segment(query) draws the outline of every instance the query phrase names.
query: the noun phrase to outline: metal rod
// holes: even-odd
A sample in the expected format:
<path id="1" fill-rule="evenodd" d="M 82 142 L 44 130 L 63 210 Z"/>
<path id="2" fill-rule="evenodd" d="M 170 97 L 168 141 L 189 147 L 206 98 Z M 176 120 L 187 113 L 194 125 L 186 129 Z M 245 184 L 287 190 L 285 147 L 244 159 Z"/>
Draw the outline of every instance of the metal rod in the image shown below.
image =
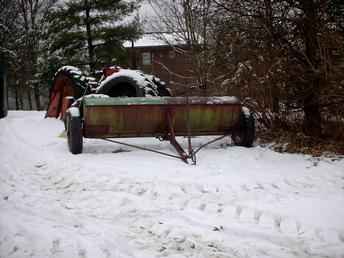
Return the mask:
<path id="1" fill-rule="evenodd" d="M 192 147 L 191 136 L 191 129 L 190 114 L 190 110 L 189 95 L 186 96 L 187 116 L 187 122 L 186 120 L 187 125 L 188 141 L 188 156 L 191 157 L 192 160 L 194 165 L 196 164 L 195 159 L 193 157 L 194 152 Z"/>
<path id="2" fill-rule="evenodd" d="M 210 141 L 204 144 L 203 144 L 194 151 L 188 155 L 184 152 L 182 148 L 176 140 L 175 138 L 170 138 L 170 142 L 172 146 L 176 149 L 180 156 L 175 155 L 155 150 L 139 146 L 121 142 L 115 140 L 111 140 L 107 138 L 101 138 L 102 140 L 114 143 L 119 144 L 130 147 L 159 154 L 170 157 L 179 159 L 183 161 L 188 164 L 187 159 L 190 158 L 192 159 L 194 166 L 196 163 L 196 155 L 200 150 L 209 145 L 224 138 L 231 134 L 225 134 Z"/>
<path id="3" fill-rule="evenodd" d="M 171 138 L 170 141 L 170 142 L 172 145 L 177 151 L 180 155 L 180 157 L 184 162 L 188 164 L 188 161 L 187 160 L 189 157 L 185 152 L 184 150 L 179 144 L 176 140 L 175 138 Z"/>
<path id="4" fill-rule="evenodd" d="M 171 111 L 168 110 L 166 114 L 169 128 L 169 133 L 168 137 L 171 144 L 176 150 L 180 156 L 180 157 L 184 162 L 188 164 L 187 158 L 190 157 L 185 153 L 184 149 L 180 146 L 175 137 L 175 134 L 173 124 L 172 116 Z"/>
<path id="5" fill-rule="evenodd" d="M 197 151 L 198 152 L 203 148 L 211 144 L 224 138 L 230 134 L 225 134 L 225 135 L 218 137 L 206 143 L 201 145 L 201 146 L 196 149 L 197 150 L 193 152 L 193 155 L 196 155 Z"/>
<path id="6" fill-rule="evenodd" d="M 152 152 L 163 155 L 179 159 L 183 160 L 183 158 L 179 156 L 162 152 L 155 150 L 139 146 L 126 143 L 120 142 L 115 140 L 111 140 L 107 138 L 102 138 L 102 140 L 114 143 L 119 144 L 126 146 L 143 150 Z"/>

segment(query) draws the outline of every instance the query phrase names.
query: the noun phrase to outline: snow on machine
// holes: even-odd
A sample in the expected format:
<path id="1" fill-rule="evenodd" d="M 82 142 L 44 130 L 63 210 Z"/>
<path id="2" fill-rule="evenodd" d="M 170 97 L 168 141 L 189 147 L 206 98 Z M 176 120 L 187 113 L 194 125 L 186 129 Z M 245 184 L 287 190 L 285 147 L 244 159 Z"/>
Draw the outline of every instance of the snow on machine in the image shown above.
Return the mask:
<path id="1" fill-rule="evenodd" d="M 111 97 L 121 97 L 125 96 L 130 97 L 161 96 L 171 96 L 171 91 L 166 87 L 165 83 L 158 78 L 152 75 L 148 75 L 136 70 L 125 69 L 115 66 L 105 68 L 100 72 L 97 73 L 101 75 L 101 77 L 98 83 L 94 77 L 89 77 L 78 68 L 71 66 L 62 66 L 55 74 L 50 92 L 50 96 L 48 108 L 46 116 L 48 117 L 63 118 L 67 107 L 71 101 L 79 99 L 80 97 L 92 94 L 105 94 Z"/>
<path id="2" fill-rule="evenodd" d="M 187 163 L 190 158 L 196 164 L 196 153 L 204 147 L 229 135 L 236 145 L 248 147 L 252 146 L 255 136 L 255 128 L 253 116 L 247 108 L 243 107 L 240 101 L 235 97 L 172 97 L 168 88 L 159 80 L 153 76 L 146 75 L 140 72 L 126 69 L 114 68 L 104 70 L 100 84 L 91 78 L 84 77 L 79 70 L 73 67 L 63 67 L 56 74 L 50 97 L 50 104 L 46 116 L 53 117 L 63 116 L 67 133 L 69 150 L 74 154 L 82 153 L 83 147 L 83 138 L 96 138 L 145 150 L 181 159 Z M 178 155 L 171 154 L 114 140 L 113 138 L 125 138 L 127 137 L 155 137 L 162 140 L 168 140 L 176 149 Z M 204 135 L 218 135 L 220 136 L 200 146 L 194 150 L 191 143 L 191 137 Z M 188 136 L 188 151 L 184 150 L 176 140 L 176 136 Z"/>

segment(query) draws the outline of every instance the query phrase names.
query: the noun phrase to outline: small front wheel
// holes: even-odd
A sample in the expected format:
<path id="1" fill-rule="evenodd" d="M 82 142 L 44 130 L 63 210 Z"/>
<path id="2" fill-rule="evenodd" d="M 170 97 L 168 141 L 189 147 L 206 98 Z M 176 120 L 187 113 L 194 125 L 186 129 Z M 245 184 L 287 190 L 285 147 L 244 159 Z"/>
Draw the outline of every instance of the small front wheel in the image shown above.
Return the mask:
<path id="1" fill-rule="evenodd" d="M 83 145 L 82 125 L 81 118 L 78 116 L 73 116 L 69 113 L 67 113 L 67 136 L 69 149 L 72 154 L 78 154 L 82 153 Z"/>

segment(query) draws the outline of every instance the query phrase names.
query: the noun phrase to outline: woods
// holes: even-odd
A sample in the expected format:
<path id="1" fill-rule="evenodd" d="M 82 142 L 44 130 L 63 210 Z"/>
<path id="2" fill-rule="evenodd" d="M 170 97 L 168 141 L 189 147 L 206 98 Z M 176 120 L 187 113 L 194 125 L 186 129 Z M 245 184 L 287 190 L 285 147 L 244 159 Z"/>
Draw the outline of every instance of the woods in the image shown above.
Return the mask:
<path id="1" fill-rule="evenodd" d="M 0 258 L 149 258 L 253 258 L 344 258 L 344 0 L 0 0 Z"/>
<path id="2" fill-rule="evenodd" d="M 194 90 L 189 94 L 216 95 L 237 95 L 256 111 L 256 117 L 265 128 L 278 127 L 288 130 L 300 129 L 307 135 L 318 137 L 325 136 L 342 139 L 342 131 L 338 129 L 334 132 L 331 127 L 342 127 L 344 113 L 343 109 L 344 99 L 344 3 L 339 0 L 261 0 L 257 1 L 251 0 L 192 0 L 164 1 L 148 0 L 150 5 L 158 16 L 151 26 L 153 31 L 165 31 L 175 33 L 187 43 L 188 48 L 180 51 L 189 56 L 193 67 L 187 74 L 192 73 Z M 143 32 L 140 18 L 136 14 L 142 1 L 128 1 L 106 0 L 99 1 L 81 0 L 62 1 L 50 0 L 0 0 L 0 51 L 8 62 L 9 70 L 8 78 L 10 91 L 15 95 L 16 109 L 24 109 L 24 102 L 28 103 L 27 109 L 43 109 L 42 97 L 46 92 L 53 74 L 62 65 L 82 66 L 91 73 L 108 64 L 126 65 L 128 57 L 123 48 L 123 41 L 138 39 Z"/>
<path id="3" fill-rule="evenodd" d="M 247 103 L 257 111 L 257 115 L 264 127 L 278 126 L 288 130 L 297 125 L 297 130 L 303 130 L 305 134 L 317 137 L 323 136 L 326 130 L 325 125 L 339 120 L 337 134 L 342 134 L 343 109 L 344 97 L 343 91 L 344 81 L 343 71 L 344 43 L 343 23 L 344 17 L 344 5 L 341 1 L 313 0 L 298 1 L 292 0 L 262 0 L 258 1 L 248 0 L 243 1 L 231 0 L 198 1 L 188 0 L 175 1 L 167 6 L 167 1 L 150 0 L 151 5 L 158 10 L 167 10 L 168 15 L 160 14 L 161 27 L 175 31 L 190 45 L 188 54 L 195 65 L 193 72 L 200 88 L 206 88 L 207 94 L 218 94 L 239 95 L 242 99 L 249 98 Z"/>
<path id="4" fill-rule="evenodd" d="M 52 9 L 47 16 L 47 38 L 51 36 L 49 41 L 49 54 L 58 58 L 60 63 L 68 64 L 68 63 L 80 66 L 88 66 L 89 71 L 93 72 L 105 65 L 109 65 L 117 62 L 122 63 L 125 61 L 122 44 L 126 40 L 133 40 L 138 38 L 141 32 L 140 25 L 137 19 L 129 19 L 138 6 L 137 2 L 116 1 L 112 0 L 98 1 L 81 0 L 77 1 L 66 1 L 65 5 L 57 6 Z"/>
<path id="5" fill-rule="evenodd" d="M 52 78 L 57 69 L 63 65 L 85 66 L 89 72 L 93 72 L 102 66 L 125 61 L 125 54 L 122 45 L 124 40 L 135 39 L 140 35 L 141 31 L 138 20 L 133 17 L 135 11 L 138 7 L 139 1 L 119 1 L 115 0 L 97 1 L 78 0 L 68 1 L 46 0 L 0 0 L 0 50 L 8 64 L 9 69 L 8 80 L 9 90 L 14 96 L 16 109 L 46 109 L 46 104 L 41 103 L 48 92 Z"/>
<path id="6" fill-rule="evenodd" d="M 329 116 L 333 118 L 337 115 L 343 120 L 343 110 L 340 105 L 344 102 L 343 96 L 343 31 L 340 25 L 343 20 L 343 12 L 338 16 L 333 16 L 332 10 L 344 10 L 344 6 L 340 2 L 304 0 L 306 1 L 275 1 L 266 0 L 258 2 L 254 1 L 227 1 L 215 1 L 218 7 L 224 12 L 225 16 L 235 20 L 229 21 L 230 25 L 234 25 L 233 29 L 229 30 L 224 27 L 224 33 L 230 33 L 234 30 L 242 34 L 238 38 L 239 48 L 247 50 L 247 55 L 238 54 L 238 63 L 245 64 L 246 73 L 239 74 L 239 87 L 247 86 L 250 93 L 246 95 L 252 97 L 256 96 L 259 105 L 279 115 L 284 111 L 291 113 L 295 110 L 301 109 L 303 113 L 303 129 L 306 135 L 321 136 L 323 126 L 322 119 Z M 233 86 L 233 81 L 231 77 L 225 88 Z M 336 97 L 329 92 L 337 92 Z M 258 92 L 261 88 L 264 92 Z"/>

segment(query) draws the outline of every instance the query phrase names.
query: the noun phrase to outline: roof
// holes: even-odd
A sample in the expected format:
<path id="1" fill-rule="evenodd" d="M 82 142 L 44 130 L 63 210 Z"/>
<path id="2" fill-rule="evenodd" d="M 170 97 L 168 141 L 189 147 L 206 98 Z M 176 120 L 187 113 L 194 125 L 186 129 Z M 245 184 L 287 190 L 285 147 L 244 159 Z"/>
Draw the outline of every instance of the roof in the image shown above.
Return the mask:
<path id="1" fill-rule="evenodd" d="M 145 34 L 139 39 L 135 41 L 134 42 L 134 47 L 148 47 L 165 46 L 174 45 L 172 46 L 180 45 L 184 45 L 187 43 L 178 34 L 174 33 L 164 33 L 154 34 L 148 33 L 150 34 Z M 131 41 L 127 41 L 122 45 L 127 48 L 133 47 Z"/>

